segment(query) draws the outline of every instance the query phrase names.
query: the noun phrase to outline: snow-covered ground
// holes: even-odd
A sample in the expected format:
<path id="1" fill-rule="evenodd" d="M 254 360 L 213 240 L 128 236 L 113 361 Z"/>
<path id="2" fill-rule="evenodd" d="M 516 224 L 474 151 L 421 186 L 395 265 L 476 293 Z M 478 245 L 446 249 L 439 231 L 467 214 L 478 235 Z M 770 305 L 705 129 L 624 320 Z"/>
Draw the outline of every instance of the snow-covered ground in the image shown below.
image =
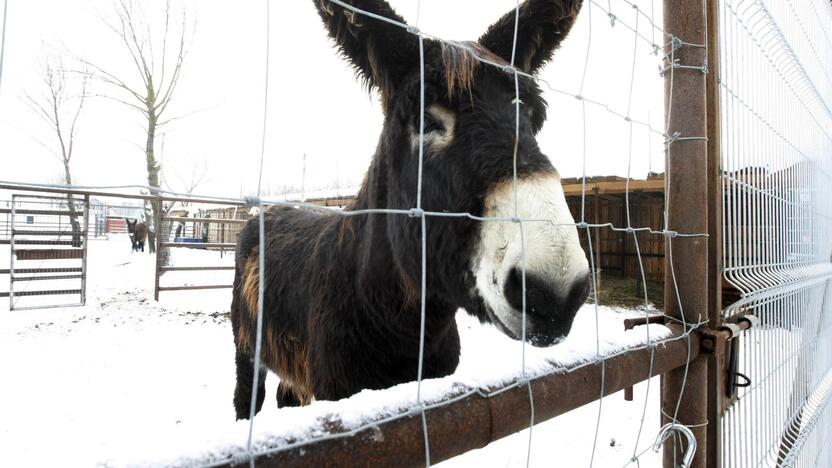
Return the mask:
<path id="1" fill-rule="evenodd" d="M 1 465 L 15 466 L 168 465 L 192 465 L 212 461 L 243 448 L 249 423 L 235 421 L 232 404 L 234 381 L 234 347 L 227 314 L 231 290 L 164 292 L 159 303 L 152 300 L 154 256 L 130 252 L 128 239 L 117 236 L 107 241 L 90 242 L 88 303 L 83 307 L 8 312 L 8 303 L 0 304 L 0 446 L 5 450 Z M 589 466 L 598 425 L 595 467 L 624 466 L 631 460 L 645 404 L 646 382 L 635 388 L 635 402 L 625 402 L 621 393 L 604 398 L 598 423 L 598 401 L 534 427 L 531 466 Z M 336 415 L 346 427 L 355 427 L 377 416 L 396 414 L 413 405 L 416 394 L 415 382 L 384 391 L 364 391 L 342 402 L 317 402 L 308 407 L 277 409 L 273 402 L 277 379 L 269 375 L 265 407 L 255 420 L 255 442 L 260 449 L 293 438 L 320 435 L 320 420 Z M 509 381 L 520 373 L 521 345 L 462 313 L 457 318 L 461 331 L 463 351 L 460 366 L 453 376 L 423 382 L 422 395 L 427 402 L 437 401 L 451 393 Z M 562 345 L 544 349 L 526 347 L 527 373 L 532 375 L 591 359 L 596 354 L 596 308 L 587 305 L 579 313 L 572 334 Z M 489 466 L 524 466 L 528 432 L 523 432 L 444 463 L 446 467 Z M 598 343 L 604 355 L 646 341 L 646 327 L 624 333 L 621 319 L 644 313 L 599 307 Z M 227 265 L 233 263 L 233 254 L 179 249 L 174 251 L 173 265 Z M 230 284 L 233 272 L 175 273 L 165 274 L 163 284 Z M 638 453 L 648 447 L 658 430 L 658 381 L 652 381 Z M 660 458 L 650 450 L 639 459 L 641 467 L 658 466 Z M 651 326 L 651 337 L 656 340 L 670 332 L 662 326 Z M 0 251 L 0 259 L 8 258 L 8 249 Z"/>

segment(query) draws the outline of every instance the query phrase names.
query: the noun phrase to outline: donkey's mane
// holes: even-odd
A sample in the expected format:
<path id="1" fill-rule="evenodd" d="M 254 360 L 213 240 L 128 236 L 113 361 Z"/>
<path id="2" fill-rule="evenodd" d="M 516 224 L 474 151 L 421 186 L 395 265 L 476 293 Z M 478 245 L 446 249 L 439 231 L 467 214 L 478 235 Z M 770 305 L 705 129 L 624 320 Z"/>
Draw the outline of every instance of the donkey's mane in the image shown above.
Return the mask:
<path id="1" fill-rule="evenodd" d="M 504 59 L 498 56 L 482 45 L 473 41 L 462 41 L 450 43 L 441 42 L 441 54 L 444 67 L 449 96 L 453 95 L 455 88 L 469 93 L 474 82 L 475 70 L 482 59 L 501 65 L 510 65 Z"/>

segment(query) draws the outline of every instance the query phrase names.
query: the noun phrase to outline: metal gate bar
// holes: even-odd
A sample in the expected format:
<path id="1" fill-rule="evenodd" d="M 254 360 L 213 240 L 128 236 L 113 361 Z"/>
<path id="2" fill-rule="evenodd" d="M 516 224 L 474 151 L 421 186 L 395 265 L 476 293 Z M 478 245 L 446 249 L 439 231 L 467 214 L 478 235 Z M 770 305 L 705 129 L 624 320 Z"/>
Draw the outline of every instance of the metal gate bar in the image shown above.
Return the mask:
<path id="1" fill-rule="evenodd" d="M 637 349 L 606 359 L 605 364 L 596 362 L 568 372 L 550 374 L 530 380 L 535 402 L 535 424 L 540 423 L 597 400 L 599 395 L 593 391 L 574 391 L 574 389 L 600 388 L 603 365 L 604 395 L 609 395 L 654 376 L 682 367 L 700 356 L 699 338 L 695 334 L 690 337 L 690 348 L 681 326 L 669 325 L 674 335 L 663 343 L 650 368 L 650 348 Z M 290 440 L 284 446 L 256 455 L 255 465 L 260 467 L 354 466 L 424 466 L 424 440 L 421 417 L 417 411 L 396 416 L 388 417 L 369 427 L 343 432 L 341 436 L 324 437 L 316 443 L 294 446 Z M 509 384 L 509 389 L 487 397 L 478 392 L 459 395 L 449 403 L 426 409 L 432 463 L 436 463 L 478 448 L 527 428 L 529 419 L 528 388 L 524 385 Z M 340 422 L 335 416 L 330 422 L 331 427 L 339 427 Z M 230 461 L 224 467 L 241 466 Z"/>
<path id="2" fill-rule="evenodd" d="M 65 197 L 27 194 L 13 194 L 10 208 L 0 209 L 0 213 L 10 214 L 10 238 L 0 242 L 9 245 L 9 268 L 0 270 L 0 274 L 9 276 L 9 292 L 0 292 L 0 297 L 9 297 L 9 310 L 22 310 L 52 307 L 64 307 L 85 305 L 86 299 L 86 281 L 88 240 L 89 194 L 77 199 L 68 193 Z M 18 228 L 19 216 L 37 216 L 56 217 L 58 229 L 52 230 Z M 25 306 L 18 305 L 19 298 L 42 296 L 70 296 L 79 295 L 79 301 L 74 303 Z M 80 267 L 28 268 L 16 268 L 16 262 L 32 261 L 75 260 L 81 260 Z M 80 280 L 80 287 L 31 290 L 20 287 L 28 283 L 57 280 Z M 70 230 L 60 229 L 65 217 L 69 217 Z M 36 205 L 51 205 L 56 207 L 52 209 L 43 209 Z M 81 210 L 74 209 L 77 203 L 83 205 Z M 82 225 L 78 226 L 78 216 L 82 218 Z M 20 249 L 18 246 L 41 247 Z M 66 236 L 70 236 L 73 240 L 61 240 Z M 72 248 L 55 248 L 55 246 L 69 246 Z M 56 275 L 53 273 L 78 273 Z"/>
<path id="3" fill-rule="evenodd" d="M 234 270 L 234 266 L 192 266 L 180 267 L 163 265 L 162 260 L 164 256 L 160 254 L 163 249 L 170 248 L 203 249 L 236 249 L 236 243 L 230 242 L 205 242 L 199 243 L 177 242 L 162 242 L 161 227 L 165 222 L 173 222 L 230 225 L 243 225 L 248 221 L 244 219 L 226 218 L 190 217 L 160 215 L 156 219 L 157 233 L 157 246 L 154 299 L 158 301 L 160 292 L 167 291 L 201 290 L 214 289 L 223 289 L 232 288 L 232 284 L 183 285 L 165 286 L 160 285 L 161 276 L 166 272 L 185 271 L 223 271 Z M 158 197 L 159 207 L 164 206 L 164 201 L 175 201 L 166 197 Z"/>

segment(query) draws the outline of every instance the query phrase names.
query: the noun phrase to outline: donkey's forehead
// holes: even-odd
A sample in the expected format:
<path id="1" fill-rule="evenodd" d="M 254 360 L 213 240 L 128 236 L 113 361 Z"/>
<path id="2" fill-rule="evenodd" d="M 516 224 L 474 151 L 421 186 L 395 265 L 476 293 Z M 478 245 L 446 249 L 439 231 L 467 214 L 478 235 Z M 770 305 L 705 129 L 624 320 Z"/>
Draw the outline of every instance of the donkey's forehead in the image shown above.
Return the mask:
<path id="1" fill-rule="evenodd" d="M 505 67 L 509 64 L 480 44 L 475 42 L 452 42 L 448 43 L 442 42 L 440 46 L 441 62 L 443 67 L 449 95 L 453 95 L 455 89 L 465 92 L 470 90 L 473 85 L 477 69 L 484 66 Z"/>
<path id="2" fill-rule="evenodd" d="M 488 77 L 492 87 L 498 86 L 514 93 L 514 78 L 509 62 L 494 53 L 481 44 L 471 41 L 441 41 L 430 40 L 425 43 L 425 65 L 427 74 L 426 79 L 440 88 L 445 88 L 449 98 L 460 97 L 466 97 L 476 90 L 483 83 L 483 79 Z M 524 94 L 535 93 L 536 88 L 531 80 L 527 76 L 519 75 L 520 92 Z M 412 72 L 412 79 L 416 82 L 422 70 L 417 66 Z"/>

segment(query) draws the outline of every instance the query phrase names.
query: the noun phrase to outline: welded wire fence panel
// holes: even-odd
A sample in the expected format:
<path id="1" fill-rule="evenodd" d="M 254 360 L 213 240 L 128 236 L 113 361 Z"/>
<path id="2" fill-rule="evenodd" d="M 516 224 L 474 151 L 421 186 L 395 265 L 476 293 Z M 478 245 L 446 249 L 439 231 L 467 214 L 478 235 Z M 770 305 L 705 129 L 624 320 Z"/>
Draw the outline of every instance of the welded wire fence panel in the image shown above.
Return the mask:
<path id="1" fill-rule="evenodd" d="M 829 448 L 830 419 L 829 388 L 832 371 L 832 297 L 829 286 L 832 275 L 832 69 L 832 7 L 827 0 L 719 0 L 721 49 L 720 82 L 722 105 L 723 248 L 724 278 L 741 293 L 738 302 L 724 305 L 723 316 L 727 321 L 751 313 L 761 322 L 740 338 L 736 358 L 737 376 L 728 375 L 729 381 L 750 382 L 737 391 L 738 401 L 728 408 L 722 421 L 724 466 L 832 466 L 832 453 Z"/>

